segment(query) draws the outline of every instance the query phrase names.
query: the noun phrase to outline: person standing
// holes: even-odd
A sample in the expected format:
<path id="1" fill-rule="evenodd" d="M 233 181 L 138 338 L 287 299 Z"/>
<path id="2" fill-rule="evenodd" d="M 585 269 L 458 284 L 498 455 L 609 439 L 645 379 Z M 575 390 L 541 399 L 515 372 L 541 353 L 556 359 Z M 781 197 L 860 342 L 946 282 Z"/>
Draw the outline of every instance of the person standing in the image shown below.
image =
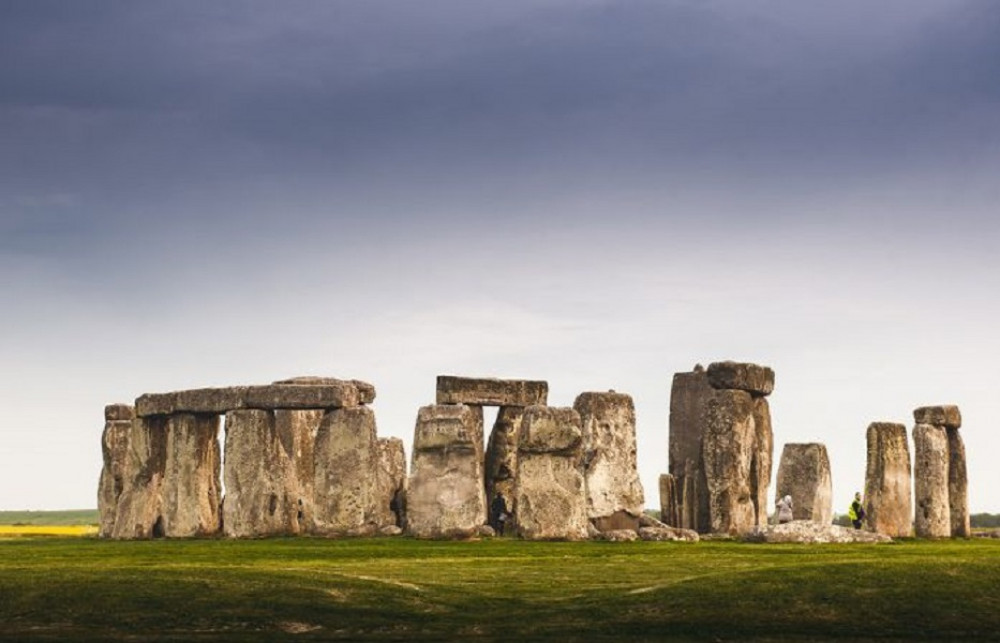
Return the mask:
<path id="1" fill-rule="evenodd" d="M 856 492 L 854 499 L 851 504 L 848 514 L 855 529 L 861 529 L 862 523 L 866 515 L 862 503 L 862 496 L 860 492 Z"/>
<path id="2" fill-rule="evenodd" d="M 793 521 L 793 505 L 791 495 L 786 495 L 776 503 L 777 513 L 777 519 L 779 524 L 784 524 Z"/>
<path id="3" fill-rule="evenodd" d="M 508 518 L 508 511 L 506 501 L 502 493 L 498 491 L 496 496 L 491 504 L 490 513 L 493 520 L 493 527 L 498 536 L 504 536 L 505 525 Z"/>

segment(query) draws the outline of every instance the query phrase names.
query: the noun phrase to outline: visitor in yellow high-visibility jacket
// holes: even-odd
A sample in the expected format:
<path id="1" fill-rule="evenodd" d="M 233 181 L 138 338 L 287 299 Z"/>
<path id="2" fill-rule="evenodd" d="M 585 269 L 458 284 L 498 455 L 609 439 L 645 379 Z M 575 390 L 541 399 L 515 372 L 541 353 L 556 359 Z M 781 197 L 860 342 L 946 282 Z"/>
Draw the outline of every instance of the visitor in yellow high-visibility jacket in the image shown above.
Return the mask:
<path id="1" fill-rule="evenodd" d="M 853 502 L 851 504 L 848 514 L 855 529 L 860 529 L 863 521 L 866 515 L 862 504 L 862 496 L 860 492 L 856 492 Z"/>

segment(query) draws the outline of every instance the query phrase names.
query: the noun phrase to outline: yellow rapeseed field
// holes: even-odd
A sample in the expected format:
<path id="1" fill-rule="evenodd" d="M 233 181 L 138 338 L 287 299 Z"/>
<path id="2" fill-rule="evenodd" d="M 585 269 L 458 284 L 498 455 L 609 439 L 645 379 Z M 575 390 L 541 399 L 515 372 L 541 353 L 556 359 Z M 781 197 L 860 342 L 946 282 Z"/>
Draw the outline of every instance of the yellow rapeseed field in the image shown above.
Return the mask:
<path id="1" fill-rule="evenodd" d="M 32 536 L 87 536 L 96 535 L 98 531 L 98 527 L 94 525 L 44 526 L 46 525 L 0 525 L 0 538 L 5 537 Z"/>

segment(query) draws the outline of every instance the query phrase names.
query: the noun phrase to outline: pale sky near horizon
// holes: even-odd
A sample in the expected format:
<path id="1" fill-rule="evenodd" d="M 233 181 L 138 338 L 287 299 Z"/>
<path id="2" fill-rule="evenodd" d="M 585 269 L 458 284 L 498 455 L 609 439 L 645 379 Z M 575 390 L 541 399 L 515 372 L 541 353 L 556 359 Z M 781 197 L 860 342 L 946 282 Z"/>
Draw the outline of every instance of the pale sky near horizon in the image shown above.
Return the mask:
<path id="1" fill-rule="evenodd" d="M 95 507 L 104 406 L 148 392 L 266 382 L 303 374 L 363 379 L 376 384 L 378 433 L 411 441 L 418 406 L 433 403 L 436 374 L 547 379 L 551 405 L 567 405 L 582 391 L 615 389 L 635 397 L 640 469 L 649 507 L 658 506 L 656 477 L 667 470 L 667 418 L 672 373 L 725 359 L 766 363 L 778 373 L 772 401 L 776 463 L 785 442 L 824 442 L 832 459 L 835 509 L 842 513 L 864 482 L 866 426 L 873 421 L 912 423 L 915 406 L 955 402 L 963 411 L 972 511 L 1000 512 L 1000 408 L 996 320 L 1000 317 L 1000 4 L 987 0 L 851 0 L 823 6 L 790 0 L 422 2 L 175 2 L 9 0 L 0 5 L 0 162 L 0 509 Z"/>

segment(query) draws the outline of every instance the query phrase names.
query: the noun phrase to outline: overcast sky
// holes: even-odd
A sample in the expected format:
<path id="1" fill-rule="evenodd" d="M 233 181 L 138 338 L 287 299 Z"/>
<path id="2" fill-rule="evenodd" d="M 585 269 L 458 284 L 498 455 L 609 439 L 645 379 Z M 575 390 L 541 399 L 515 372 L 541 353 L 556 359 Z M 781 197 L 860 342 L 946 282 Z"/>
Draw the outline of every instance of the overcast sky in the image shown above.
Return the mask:
<path id="1" fill-rule="evenodd" d="M 805 3 L 795 0 L 408 2 L 174 2 L 5 0 L 0 15 L 0 509 L 95 507 L 104 405 L 151 392 L 271 381 L 303 374 L 365 379 L 376 384 L 379 434 L 411 441 L 417 408 L 433 402 L 436 374 L 547 379 L 551 405 L 569 406 L 580 391 L 613 389 L 634 395 L 637 408 L 640 470 L 649 507 L 658 507 L 656 477 L 667 470 L 667 420 L 672 373 L 723 359 L 767 363 L 778 373 L 772 405 L 776 463 L 785 442 L 825 442 L 831 454 L 836 510 L 842 513 L 864 482 L 866 425 L 875 420 L 913 424 L 913 407 L 955 402 L 964 412 L 972 511 L 1000 511 L 1000 376 L 995 365 L 1000 354 L 1000 3 L 990 0 Z"/>

